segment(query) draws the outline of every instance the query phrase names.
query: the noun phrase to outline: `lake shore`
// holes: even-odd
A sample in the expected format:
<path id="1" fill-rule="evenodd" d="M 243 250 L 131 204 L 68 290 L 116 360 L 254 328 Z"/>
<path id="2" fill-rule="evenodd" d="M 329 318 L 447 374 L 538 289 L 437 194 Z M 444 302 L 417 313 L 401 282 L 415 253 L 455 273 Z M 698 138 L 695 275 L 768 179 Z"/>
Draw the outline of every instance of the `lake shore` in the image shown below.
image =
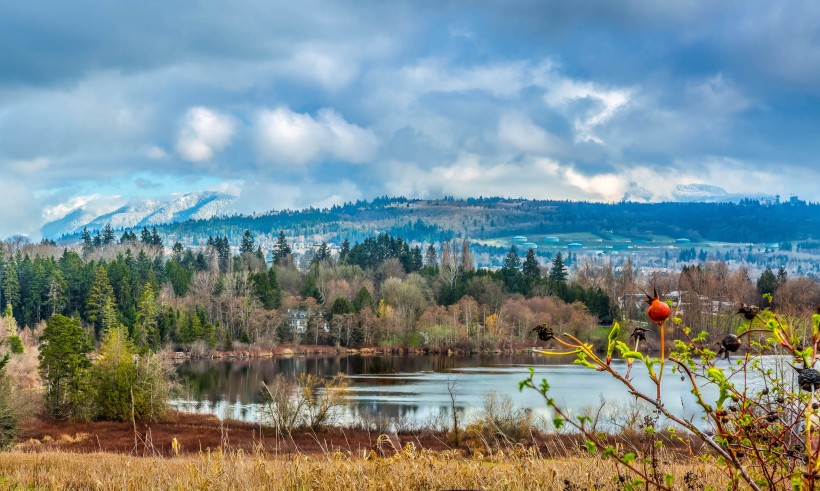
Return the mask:
<path id="1" fill-rule="evenodd" d="M 351 355 L 370 356 L 419 355 L 441 355 L 462 356 L 474 354 L 497 354 L 529 352 L 536 348 L 543 348 L 543 342 L 536 343 L 520 343 L 501 348 L 491 348 L 465 347 L 461 345 L 443 346 L 365 346 L 357 348 L 351 348 L 322 345 L 292 344 L 284 344 L 271 348 L 267 348 L 251 346 L 234 348 L 233 350 L 218 350 L 214 349 L 197 352 L 192 350 L 188 351 L 174 351 L 166 350 L 161 352 L 164 357 L 173 360 L 202 359 L 260 359 L 282 357 L 314 355 L 327 356 L 347 356 Z"/>

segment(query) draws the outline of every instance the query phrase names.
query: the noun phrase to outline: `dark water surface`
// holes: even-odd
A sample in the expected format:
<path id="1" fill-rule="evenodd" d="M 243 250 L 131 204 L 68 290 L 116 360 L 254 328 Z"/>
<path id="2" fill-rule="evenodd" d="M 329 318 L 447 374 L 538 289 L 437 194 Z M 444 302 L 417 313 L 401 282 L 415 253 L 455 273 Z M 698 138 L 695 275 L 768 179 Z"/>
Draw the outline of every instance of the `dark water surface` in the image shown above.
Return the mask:
<path id="1" fill-rule="evenodd" d="M 178 368 L 183 387 L 182 394 L 171 403 L 182 411 L 214 414 L 219 417 L 264 423 L 262 382 L 271 383 L 278 373 L 292 379 L 304 371 L 327 378 L 343 371 L 353 382 L 339 423 L 347 424 L 378 419 L 412 427 L 446 422 L 449 417 L 451 402 L 447 384 L 454 384 L 457 391 L 456 406 L 466 421 L 482 412 L 488 392 L 509 396 L 517 407 L 532 410 L 537 416 L 551 417 L 542 397 L 533 390 L 518 391 L 519 382 L 528 376 L 528 367 L 534 367 L 537 382 L 546 377 L 551 387 L 550 395 L 574 414 L 600 406 L 602 397 L 607 401 L 605 414 L 612 419 L 628 411 L 633 399 L 609 376 L 560 359 L 527 352 L 511 354 L 486 354 L 467 356 L 425 355 L 401 356 L 347 356 L 327 357 L 305 356 L 252 360 L 197 360 L 184 362 Z M 664 403 L 675 413 L 686 418 L 697 418 L 700 413 L 690 392 L 691 388 L 667 367 L 664 380 Z M 644 365 L 635 364 L 633 374 L 636 386 L 654 394 L 654 386 L 648 379 Z M 709 402 L 714 402 L 717 390 L 707 384 L 704 388 Z M 625 371 L 625 364 L 619 363 L 619 371 Z"/>

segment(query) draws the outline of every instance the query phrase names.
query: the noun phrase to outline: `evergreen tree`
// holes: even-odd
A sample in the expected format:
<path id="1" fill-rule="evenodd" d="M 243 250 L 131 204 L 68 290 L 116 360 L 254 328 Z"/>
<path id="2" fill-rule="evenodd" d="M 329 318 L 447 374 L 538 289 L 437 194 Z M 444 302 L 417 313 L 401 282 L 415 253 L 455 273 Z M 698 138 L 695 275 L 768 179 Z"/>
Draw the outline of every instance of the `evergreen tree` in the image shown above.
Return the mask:
<path id="1" fill-rule="evenodd" d="M 372 296 L 369 291 L 366 287 L 362 287 L 354 298 L 352 303 L 354 308 L 356 312 L 360 312 L 363 309 L 368 308 L 372 309 L 374 304 Z"/>
<path id="2" fill-rule="evenodd" d="M 567 272 L 564 263 L 562 255 L 559 251 L 554 257 L 552 261 L 552 266 L 549 272 L 549 280 L 553 283 L 557 285 L 565 285 L 567 280 Z"/>
<path id="3" fill-rule="evenodd" d="M 113 289 L 110 283 L 106 269 L 100 265 L 95 272 L 94 279 L 87 300 L 85 313 L 86 317 L 95 327 L 95 331 L 98 335 L 116 324 L 116 313 L 114 301 Z"/>
<path id="4" fill-rule="evenodd" d="M 147 228 L 148 227 L 143 227 L 143 228 L 140 235 L 140 240 L 143 244 L 147 245 L 151 245 L 151 234 Z"/>
<path id="5" fill-rule="evenodd" d="M 6 264 L 5 271 L 5 277 L 3 281 L 3 292 L 5 300 L 8 305 L 11 305 L 14 310 L 19 310 L 21 299 L 21 293 L 19 279 L 15 262 L 10 261 Z"/>
<path id="6" fill-rule="evenodd" d="M 150 238 L 149 244 L 153 246 L 161 247 L 163 246 L 163 242 L 157 231 L 156 227 L 153 227 L 152 230 Z"/>
<path id="7" fill-rule="evenodd" d="M 137 348 L 142 351 L 152 350 L 155 351 L 159 349 L 161 340 L 160 339 L 158 327 L 158 308 L 154 291 L 150 282 L 144 285 L 138 306 L 136 321 L 134 328 L 134 342 Z"/>
<path id="8" fill-rule="evenodd" d="M 253 254 L 255 245 L 254 238 L 250 231 L 246 229 L 242 237 L 239 250 L 240 254 Z"/>
<path id="9" fill-rule="evenodd" d="M 777 278 L 771 269 L 767 268 L 761 275 L 757 282 L 757 289 L 760 294 L 763 295 L 767 294 L 772 295 L 774 294 L 778 287 L 778 283 Z"/>
<path id="10" fill-rule="evenodd" d="M 522 269 L 522 273 L 526 276 L 534 278 L 539 278 L 541 274 L 539 265 L 536 256 L 535 251 L 531 248 L 527 250 L 525 259 L 523 265 Z"/>
<path id="11" fill-rule="evenodd" d="M 348 239 L 345 239 L 342 244 L 340 249 L 339 258 L 339 264 L 343 264 L 347 263 L 350 253 L 350 243 Z"/>
<path id="12" fill-rule="evenodd" d="M 102 245 L 107 245 L 115 243 L 115 237 L 113 229 L 109 223 L 104 226 L 102 237 Z"/>
<path id="13" fill-rule="evenodd" d="M 436 268 L 438 265 L 438 260 L 436 250 L 433 244 L 430 244 L 426 250 L 424 264 L 425 266 L 430 267 Z"/>
<path id="14" fill-rule="evenodd" d="M 89 232 L 85 226 L 82 231 L 80 236 L 82 244 L 82 249 L 83 255 L 87 255 L 91 251 L 93 247 L 92 238 Z"/>
<path id="15" fill-rule="evenodd" d="M 44 400 L 46 408 L 54 418 L 63 419 L 75 416 L 77 402 L 85 399 L 86 389 L 83 383 L 87 369 L 90 365 L 87 355 L 92 349 L 92 345 L 77 320 L 57 314 L 50 318 L 40 339 L 39 352 L 39 370 L 45 386 Z"/>
<path id="16" fill-rule="evenodd" d="M 279 265 L 283 265 L 287 259 L 288 256 L 292 253 L 291 248 L 287 240 L 283 231 L 280 231 L 280 233 L 275 244 L 273 248 L 273 256 L 274 264 Z"/>
<path id="17" fill-rule="evenodd" d="M 67 297 L 68 285 L 60 269 L 54 268 L 51 273 L 48 282 L 48 290 L 46 304 L 48 307 L 51 314 L 52 315 L 63 311 L 67 303 Z"/>
<path id="18" fill-rule="evenodd" d="M 513 270 L 517 271 L 521 265 L 520 257 L 517 252 L 517 248 L 513 244 L 505 257 L 503 268 L 501 269 L 509 270 Z"/>
<path id="19" fill-rule="evenodd" d="M 788 275 L 786 270 L 784 266 L 780 266 L 778 270 L 777 277 L 777 281 L 778 287 L 784 285 L 788 280 Z"/>
<path id="20" fill-rule="evenodd" d="M 178 242 L 175 242 L 172 248 L 172 255 L 174 259 L 178 262 L 182 260 L 182 257 L 184 250 L 182 243 L 177 241 Z"/>

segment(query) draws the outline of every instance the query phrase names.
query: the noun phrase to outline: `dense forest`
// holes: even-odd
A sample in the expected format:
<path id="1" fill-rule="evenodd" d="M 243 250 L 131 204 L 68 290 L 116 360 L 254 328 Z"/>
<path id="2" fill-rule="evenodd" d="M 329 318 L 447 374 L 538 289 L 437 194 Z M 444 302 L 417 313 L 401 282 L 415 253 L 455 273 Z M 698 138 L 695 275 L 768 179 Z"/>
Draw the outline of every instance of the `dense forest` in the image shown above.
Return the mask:
<path id="1" fill-rule="evenodd" d="M 272 250 L 273 264 L 269 265 L 250 231 L 244 232 L 237 255 L 233 253 L 227 237 L 210 237 L 202 248 L 186 248 L 176 242 L 166 258 L 160 235 L 144 230 L 139 236 L 126 231 L 118 240 L 108 228 L 94 240 L 88 233 L 79 249 L 61 248 L 48 241 L 16 247 L 8 242 L 0 259 L 0 304 L 19 326 L 35 326 L 57 313 L 81 319 L 91 338 L 98 341 L 110 327 L 124 325 L 137 348 L 144 350 L 204 348 L 231 348 L 234 342 L 270 345 L 283 342 L 356 346 L 364 344 L 416 345 L 468 341 L 497 345 L 526 339 L 535 320 L 552 320 L 576 330 L 611 322 L 619 311 L 608 294 L 599 288 L 571 283 L 560 253 L 548 269 L 541 266 L 531 250 L 523 257 L 512 247 L 499 271 L 475 270 L 467 241 L 444 242 L 439 250 L 431 244 L 425 249 L 384 233 L 353 245 L 347 240 L 335 256 L 324 243 L 301 268 L 296 266 L 286 236 L 281 232 Z"/>
<path id="2" fill-rule="evenodd" d="M 741 303 L 758 301 L 761 293 L 788 292 L 789 305 L 811 305 L 812 299 L 793 300 L 817 291 L 817 282 L 803 278 L 788 282 L 785 270 L 764 273 L 756 286 L 744 269 L 729 271 L 725 263 L 716 262 L 687 266 L 680 273 L 658 272 L 641 279 L 628 259 L 616 272 L 611 262 L 587 258 L 567 269 L 567 258 L 558 253 L 549 261 L 542 261 L 531 249 L 524 252 L 510 247 L 499 270 L 475 269 L 469 241 L 446 241 L 440 244 L 415 245 L 386 233 L 352 244 L 346 239 L 336 254 L 324 242 L 297 264 L 285 233 L 280 232 L 270 250 L 265 252 L 248 229 L 241 236 L 237 250 L 226 236 L 207 238 L 204 246 L 184 247 L 179 241 L 166 250 L 158 231 L 125 232 L 117 239 L 109 227 L 98 235 L 85 234 L 80 247 L 64 248 L 46 240 L 37 245 L 6 242 L 0 260 L 0 307 L 20 325 L 34 328 L 57 313 L 79 320 L 95 342 L 112 326 L 124 326 L 137 348 L 146 352 L 164 349 L 231 349 L 236 343 L 272 346 L 282 342 L 349 346 L 374 345 L 499 347 L 533 339 L 532 327 L 542 322 L 590 338 L 600 324 L 641 319 L 642 288 L 656 287 L 676 297 L 690 326 L 721 330 L 732 324 L 732 308 Z"/>
<path id="3" fill-rule="evenodd" d="M 290 237 L 317 237 L 339 245 L 345 238 L 356 243 L 381 232 L 400 237 L 411 242 L 440 242 L 456 237 L 469 237 L 476 240 L 515 235 L 591 232 L 604 238 L 615 235 L 650 241 L 653 236 L 682 237 L 695 241 L 706 240 L 730 242 L 773 242 L 815 239 L 820 228 L 820 205 L 795 199 L 772 203 L 749 199 L 736 203 L 638 203 L 632 202 L 604 203 L 494 198 L 423 200 L 384 197 L 369 201 L 360 201 L 324 209 L 284 210 L 255 215 L 237 215 L 167 224 L 158 227 L 159 234 L 172 242 L 201 245 L 212 235 L 226 236 L 232 244 L 238 244 L 245 229 L 260 237 L 284 230 Z M 68 241 L 78 237 L 63 237 Z"/>

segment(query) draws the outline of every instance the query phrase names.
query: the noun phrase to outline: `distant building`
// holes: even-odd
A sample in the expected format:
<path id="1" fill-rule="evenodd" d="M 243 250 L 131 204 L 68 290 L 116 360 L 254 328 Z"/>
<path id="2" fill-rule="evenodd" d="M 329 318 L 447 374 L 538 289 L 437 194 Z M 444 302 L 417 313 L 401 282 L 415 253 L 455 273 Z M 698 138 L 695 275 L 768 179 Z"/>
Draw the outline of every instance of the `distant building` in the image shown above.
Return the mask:
<path id="1" fill-rule="evenodd" d="M 691 240 L 686 238 L 677 238 L 679 239 L 675 239 L 675 243 L 678 244 L 690 244 L 691 242 Z"/>
<path id="2" fill-rule="evenodd" d="M 298 334 L 303 334 L 307 331 L 311 317 L 315 319 L 319 323 L 319 327 L 325 332 L 329 332 L 329 327 L 321 312 L 310 313 L 304 310 L 294 309 L 288 309 L 288 313 L 290 326 L 293 331 Z"/>
<path id="3" fill-rule="evenodd" d="M 290 324 L 292 330 L 297 333 L 303 333 L 307 331 L 308 323 L 308 312 L 303 310 L 294 310 L 288 309 L 288 312 Z"/>
<path id="4" fill-rule="evenodd" d="M 523 248 L 526 249 L 530 249 L 537 250 L 538 247 L 536 243 L 531 242 L 527 242 L 523 244 Z"/>
<path id="5" fill-rule="evenodd" d="M 527 237 L 523 236 L 516 236 L 512 238 L 512 241 L 514 244 L 519 243 L 517 244 L 522 244 L 527 242 Z"/>
<path id="6" fill-rule="evenodd" d="M 557 237 L 551 236 L 547 237 L 544 240 L 545 243 L 550 244 L 559 243 L 560 241 L 561 240 Z"/>
<path id="7" fill-rule="evenodd" d="M 583 243 L 573 242 L 566 245 L 570 249 L 578 249 L 583 248 Z"/>

